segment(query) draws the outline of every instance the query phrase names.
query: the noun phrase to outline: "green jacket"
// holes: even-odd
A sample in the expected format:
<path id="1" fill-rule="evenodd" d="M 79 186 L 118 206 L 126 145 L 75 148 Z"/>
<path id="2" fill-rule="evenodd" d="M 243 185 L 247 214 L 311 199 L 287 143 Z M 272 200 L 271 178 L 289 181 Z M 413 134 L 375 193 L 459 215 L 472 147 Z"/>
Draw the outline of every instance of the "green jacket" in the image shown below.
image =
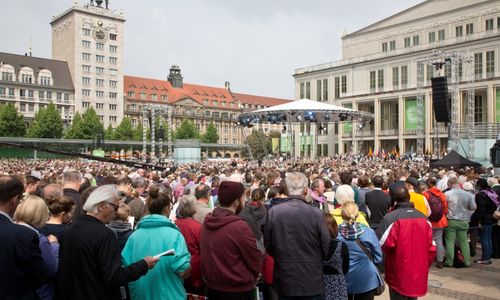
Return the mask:
<path id="1" fill-rule="evenodd" d="M 187 270 L 190 266 L 190 260 L 191 256 L 186 245 L 184 238 L 175 224 L 171 222 L 168 218 L 162 215 L 153 214 L 143 217 L 139 223 L 137 229 L 129 238 L 122 252 L 122 256 L 124 265 L 128 265 L 141 259 L 147 256 L 153 256 L 170 249 L 175 249 L 175 256 L 162 256 L 159 262 L 147 274 L 136 281 L 129 283 L 130 294 L 132 299 L 161 299 L 182 300 L 186 299 L 186 292 L 183 286 L 183 280 L 176 274 Z"/>

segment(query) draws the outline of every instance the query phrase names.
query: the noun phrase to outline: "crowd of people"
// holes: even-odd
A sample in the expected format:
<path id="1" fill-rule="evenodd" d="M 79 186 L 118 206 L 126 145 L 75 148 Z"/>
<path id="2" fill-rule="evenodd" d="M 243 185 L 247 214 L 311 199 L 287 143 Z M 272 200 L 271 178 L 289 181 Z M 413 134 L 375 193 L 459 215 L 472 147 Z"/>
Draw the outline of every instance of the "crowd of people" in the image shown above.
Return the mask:
<path id="1" fill-rule="evenodd" d="M 431 169 L 425 160 L 402 158 L 384 159 L 356 156 L 336 156 L 312 162 L 273 159 L 261 161 L 204 162 L 177 166 L 170 165 L 163 171 L 148 170 L 109 163 L 79 160 L 0 160 L 0 267 L 0 299 L 284 299 L 373 299 L 387 288 L 391 299 L 414 299 L 426 295 L 429 267 L 470 267 L 473 263 L 487 265 L 494 258 L 500 258 L 500 232 L 498 228 L 500 184 L 489 168 Z"/>

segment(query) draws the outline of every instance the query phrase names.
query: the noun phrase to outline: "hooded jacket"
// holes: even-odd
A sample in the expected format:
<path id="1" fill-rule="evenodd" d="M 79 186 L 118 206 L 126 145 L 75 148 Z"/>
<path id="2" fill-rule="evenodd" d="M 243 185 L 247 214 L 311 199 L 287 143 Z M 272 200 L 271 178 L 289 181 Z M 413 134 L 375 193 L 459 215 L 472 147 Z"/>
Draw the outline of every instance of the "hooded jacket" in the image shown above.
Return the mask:
<path id="1" fill-rule="evenodd" d="M 132 299 L 159 299 L 184 300 L 186 295 L 182 279 L 176 274 L 185 271 L 190 267 L 190 255 L 184 238 L 176 226 L 166 217 L 162 215 L 154 214 L 143 217 L 139 223 L 137 229 L 129 238 L 122 252 L 123 261 L 125 266 L 146 256 L 152 256 L 171 249 L 175 249 L 175 255 L 171 256 L 163 256 L 154 268 L 149 271 L 147 275 L 129 284 L 129 290 Z"/>
<path id="2" fill-rule="evenodd" d="M 263 256 L 262 252 L 256 247 L 256 240 L 249 226 L 243 219 L 227 209 L 216 207 L 214 211 L 206 216 L 203 224 L 201 236 L 201 262 L 202 274 L 206 284 L 209 288 L 220 291 L 229 292 L 244 292 L 249 291 L 255 288 L 261 267 Z"/>

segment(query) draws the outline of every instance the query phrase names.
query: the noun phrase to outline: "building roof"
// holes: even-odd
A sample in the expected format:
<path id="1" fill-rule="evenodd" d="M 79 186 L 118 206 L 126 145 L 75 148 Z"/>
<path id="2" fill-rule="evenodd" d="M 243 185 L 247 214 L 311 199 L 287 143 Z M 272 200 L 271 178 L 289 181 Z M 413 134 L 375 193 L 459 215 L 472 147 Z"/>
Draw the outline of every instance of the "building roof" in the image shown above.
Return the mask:
<path id="1" fill-rule="evenodd" d="M 288 100 L 286 99 L 269 97 L 252 95 L 239 93 L 233 93 L 233 94 L 238 101 L 243 104 L 250 104 L 267 106 L 271 106 L 278 105 L 290 102 L 293 100 Z"/>
<path id="2" fill-rule="evenodd" d="M 0 52 L 0 65 L 10 65 L 15 68 L 15 73 L 18 74 L 19 70 L 24 67 L 30 67 L 34 72 L 35 78 L 41 70 L 45 69 L 51 71 L 53 84 L 49 87 L 56 89 L 74 90 L 72 79 L 67 62 L 57 60 L 27 56 L 15 54 Z"/>

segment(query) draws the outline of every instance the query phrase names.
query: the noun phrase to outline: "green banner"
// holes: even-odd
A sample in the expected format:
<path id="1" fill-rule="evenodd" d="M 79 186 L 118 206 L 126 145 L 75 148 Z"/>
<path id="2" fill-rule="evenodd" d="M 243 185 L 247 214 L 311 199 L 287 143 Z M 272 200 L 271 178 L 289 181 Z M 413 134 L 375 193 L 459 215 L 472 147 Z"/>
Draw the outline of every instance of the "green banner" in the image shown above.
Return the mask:
<path id="1" fill-rule="evenodd" d="M 290 137 L 287 135 L 281 135 L 280 142 L 280 152 L 284 153 L 292 151 L 291 150 L 291 146 Z"/>
<path id="2" fill-rule="evenodd" d="M 97 150 L 93 150 L 92 155 L 98 157 L 105 157 L 105 151 L 101 149 L 95 149 Z"/>
<path id="3" fill-rule="evenodd" d="M 496 119 L 495 117 L 496 122 L 500 122 L 500 89 L 497 89 L 496 92 Z"/>
<path id="4" fill-rule="evenodd" d="M 343 133 L 347 134 L 351 134 L 352 132 L 352 122 L 344 122 L 343 124 L 342 122 Z M 344 104 L 343 107 L 347 108 L 352 109 L 353 106 L 352 103 L 347 103 L 349 104 Z"/>
<path id="5" fill-rule="evenodd" d="M 408 98 L 410 99 L 405 99 L 405 129 L 410 130 L 418 129 L 419 123 L 418 125 L 417 108 L 417 100 L 414 98 Z M 423 114 L 424 120 L 424 125 L 425 123 L 425 113 Z M 424 113 L 425 111 L 425 106 L 424 108 Z"/>

